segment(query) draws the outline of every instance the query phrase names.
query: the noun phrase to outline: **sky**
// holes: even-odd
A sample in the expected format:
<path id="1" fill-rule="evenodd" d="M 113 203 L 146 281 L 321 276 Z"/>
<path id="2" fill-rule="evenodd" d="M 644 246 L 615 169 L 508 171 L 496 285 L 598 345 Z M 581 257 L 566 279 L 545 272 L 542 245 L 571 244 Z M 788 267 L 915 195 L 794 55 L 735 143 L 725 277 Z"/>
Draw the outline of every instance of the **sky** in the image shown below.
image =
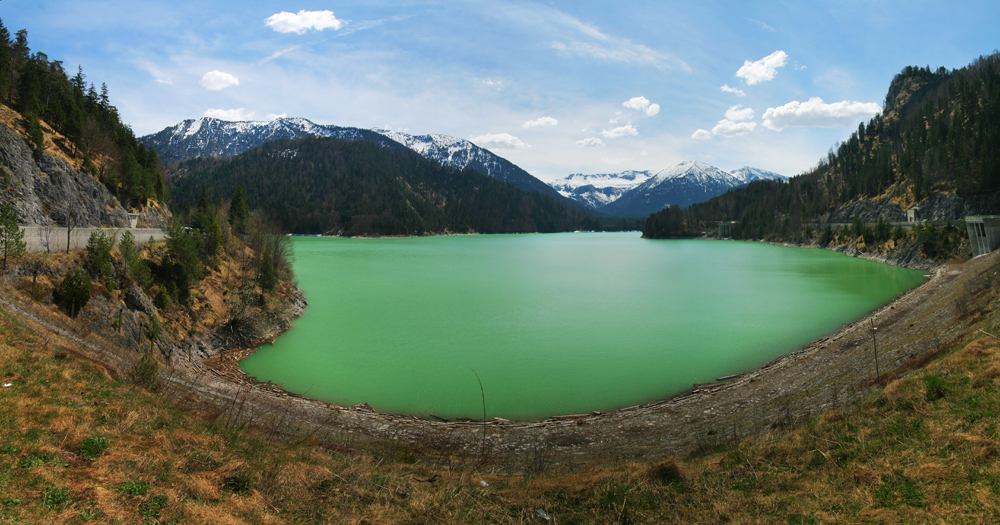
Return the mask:
<path id="1" fill-rule="evenodd" d="M 747 165 L 791 176 L 808 171 L 828 150 L 881 110 L 891 78 L 907 65 L 959 68 L 1000 48 L 1000 2 L 846 1 L 720 1 L 676 2 L 654 1 L 326 1 L 0 0 L 0 18 L 11 33 L 26 28 L 30 47 L 60 61 L 72 75 L 81 65 L 89 83 L 107 83 L 112 102 L 139 137 L 190 119 L 209 116 L 230 120 L 267 120 L 282 116 L 307 118 L 319 124 L 400 130 L 415 135 L 435 133 L 467 139 L 508 159 L 546 182 L 574 173 L 613 173 L 631 169 L 658 171 L 682 161 L 698 160 L 729 171 Z"/>

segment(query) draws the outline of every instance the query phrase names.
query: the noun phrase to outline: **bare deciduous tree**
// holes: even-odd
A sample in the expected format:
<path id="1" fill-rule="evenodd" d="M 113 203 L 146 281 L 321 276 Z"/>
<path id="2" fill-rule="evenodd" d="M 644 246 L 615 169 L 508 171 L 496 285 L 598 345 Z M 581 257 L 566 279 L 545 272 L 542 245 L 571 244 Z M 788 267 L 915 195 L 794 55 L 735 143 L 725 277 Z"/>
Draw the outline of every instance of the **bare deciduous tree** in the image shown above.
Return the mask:
<path id="1" fill-rule="evenodd" d="M 55 223 L 50 217 L 46 216 L 42 221 L 37 232 L 41 246 L 45 249 L 46 253 L 51 254 L 51 240 L 53 231 L 55 227 Z"/>

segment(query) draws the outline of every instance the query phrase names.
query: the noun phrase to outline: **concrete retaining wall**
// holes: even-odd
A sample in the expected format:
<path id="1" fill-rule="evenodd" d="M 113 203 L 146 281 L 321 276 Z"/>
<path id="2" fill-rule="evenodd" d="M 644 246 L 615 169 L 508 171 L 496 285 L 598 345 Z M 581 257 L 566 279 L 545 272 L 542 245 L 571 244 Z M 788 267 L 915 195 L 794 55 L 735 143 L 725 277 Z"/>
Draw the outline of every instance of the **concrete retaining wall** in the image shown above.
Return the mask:
<path id="1" fill-rule="evenodd" d="M 65 252 L 67 248 L 67 229 L 63 227 L 24 226 L 24 239 L 28 253 L 49 253 Z M 118 240 L 124 231 L 130 231 L 134 237 L 137 246 L 142 246 L 148 243 L 151 237 L 156 242 L 166 240 L 166 234 L 163 230 L 156 228 L 138 228 L 134 229 L 118 228 L 104 228 L 105 231 L 115 235 Z M 85 249 L 91 233 L 99 228 L 75 228 L 70 232 L 69 248 L 72 252 Z"/>

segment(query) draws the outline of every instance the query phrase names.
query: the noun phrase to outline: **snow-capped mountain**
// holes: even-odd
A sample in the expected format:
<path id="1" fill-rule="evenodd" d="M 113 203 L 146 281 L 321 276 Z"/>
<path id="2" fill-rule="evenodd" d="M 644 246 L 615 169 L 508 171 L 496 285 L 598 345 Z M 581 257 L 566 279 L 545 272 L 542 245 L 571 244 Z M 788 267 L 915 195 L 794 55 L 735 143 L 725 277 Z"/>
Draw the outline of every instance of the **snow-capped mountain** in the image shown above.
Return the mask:
<path id="1" fill-rule="evenodd" d="M 509 161 L 468 141 L 443 135 L 424 135 L 416 136 L 389 130 L 373 130 L 317 124 L 303 118 L 280 118 L 269 121 L 250 121 L 232 122 L 207 117 L 196 119 L 190 119 L 156 133 L 138 139 L 154 148 L 166 164 L 201 156 L 220 157 L 234 156 L 250 150 L 272 140 L 296 138 L 306 136 L 332 137 L 350 140 L 367 140 L 395 150 L 410 149 L 426 158 L 457 169 L 469 168 L 488 176 L 511 184 L 523 190 L 537 192 L 562 200 L 558 192 Z"/>
<path id="2" fill-rule="evenodd" d="M 166 164 L 197 157 L 229 157 L 248 151 L 272 140 L 296 138 L 306 136 L 334 137 L 350 140 L 370 140 L 378 142 L 387 147 L 393 147 L 392 141 L 386 140 L 383 135 L 369 130 L 332 126 L 322 126 L 301 118 L 280 118 L 269 121 L 247 121 L 231 122 L 209 117 L 190 119 L 156 133 L 142 137 L 138 140 L 154 148 Z"/>
<path id="3" fill-rule="evenodd" d="M 787 181 L 787 177 L 769 171 L 748 167 L 744 167 L 730 173 L 698 161 L 686 161 L 655 173 L 647 171 L 635 171 L 606 175 L 583 175 L 575 174 L 551 183 L 561 194 L 585 205 L 590 209 L 599 213 L 616 217 L 643 217 L 672 205 L 684 207 L 707 200 L 715 196 L 757 180 L 772 179 Z"/>
<path id="4" fill-rule="evenodd" d="M 548 185 L 509 161 L 464 139 L 438 134 L 412 135 L 398 131 L 383 129 L 374 129 L 374 131 L 383 135 L 416 152 L 425 158 L 456 169 L 471 169 L 498 180 L 510 183 L 523 190 L 545 194 L 561 200 L 561 196 Z"/>
<path id="5" fill-rule="evenodd" d="M 748 184 L 757 180 L 779 180 L 784 182 L 788 182 L 789 178 L 785 176 L 776 173 L 747 166 L 745 166 L 731 172 L 732 175 L 743 182 L 744 184 Z"/>
<path id="6" fill-rule="evenodd" d="M 566 177 L 548 183 L 563 196 L 583 204 L 589 209 L 597 210 L 616 200 L 626 191 L 644 182 L 653 175 L 651 171 L 630 171 L 608 174 L 572 174 Z"/>

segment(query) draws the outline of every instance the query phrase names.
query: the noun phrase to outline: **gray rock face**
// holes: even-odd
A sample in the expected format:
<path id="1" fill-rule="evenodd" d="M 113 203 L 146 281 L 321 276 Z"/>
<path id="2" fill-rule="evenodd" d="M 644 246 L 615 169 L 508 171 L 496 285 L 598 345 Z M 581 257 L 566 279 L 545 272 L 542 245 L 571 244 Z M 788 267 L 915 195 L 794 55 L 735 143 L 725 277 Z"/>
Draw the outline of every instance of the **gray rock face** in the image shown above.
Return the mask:
<path id="1" fill-rule="evenodd" d="M 156 312 L 156 308 L 152 301 L 143 291 L 139 286 L 134 283 L 129 286 L 125 294 L 125 302 L 128 307 L 151 316 Z"/>
<path id="2" fill-rule="evenodd" d="M 825 222 L 836 223 L 852 223 L 854 215 L 858 215 L 865 223 L 877 223 L 880 219 L 889 222 L 906 222 L 906 213 L 899 205 L 886 201 L 878 201 L 861 200 L 849 202 L 830 215 L 829 219 Z"/>
<path id="3" fill-rule="evenodd" d="M 128 212 L 102 184 L 89 174 L 74 169 L 63 161 L 49 154 L 43 154 L 41 159 L 35 160 L 27 144 L 12 130 L 0 127 L 0 203 L 12 206 L 18 214 L 20 224 L 41 225 L 51 221 L 60 226 L 66 226 L 68 217 L 76 216 L 75 227 L 126 227 L 128 223 Z M 153 210 L 145 218 L 145 226 L 158 227 L 165 225 L 168 217 L 163 211 Z"/>
<path id="4" fill-rule="evenodd" d="M 1000 214 L 1000 193 L 970 196 L 962 196 L 955 194 L 934 193 L 916 205 L 920 207 L 919 219 L 935 222 L 951 221 L 957 223 L 967 216 Z M 830 215 L 825 222 L 836 223 L 851 223 L 856 213 L 865 223 L 874 223 L 881 219 L 891 222 L 906 222 L 906 212 L 898 205 L 885 201 L 858 200 L 846 204 Z"/>

